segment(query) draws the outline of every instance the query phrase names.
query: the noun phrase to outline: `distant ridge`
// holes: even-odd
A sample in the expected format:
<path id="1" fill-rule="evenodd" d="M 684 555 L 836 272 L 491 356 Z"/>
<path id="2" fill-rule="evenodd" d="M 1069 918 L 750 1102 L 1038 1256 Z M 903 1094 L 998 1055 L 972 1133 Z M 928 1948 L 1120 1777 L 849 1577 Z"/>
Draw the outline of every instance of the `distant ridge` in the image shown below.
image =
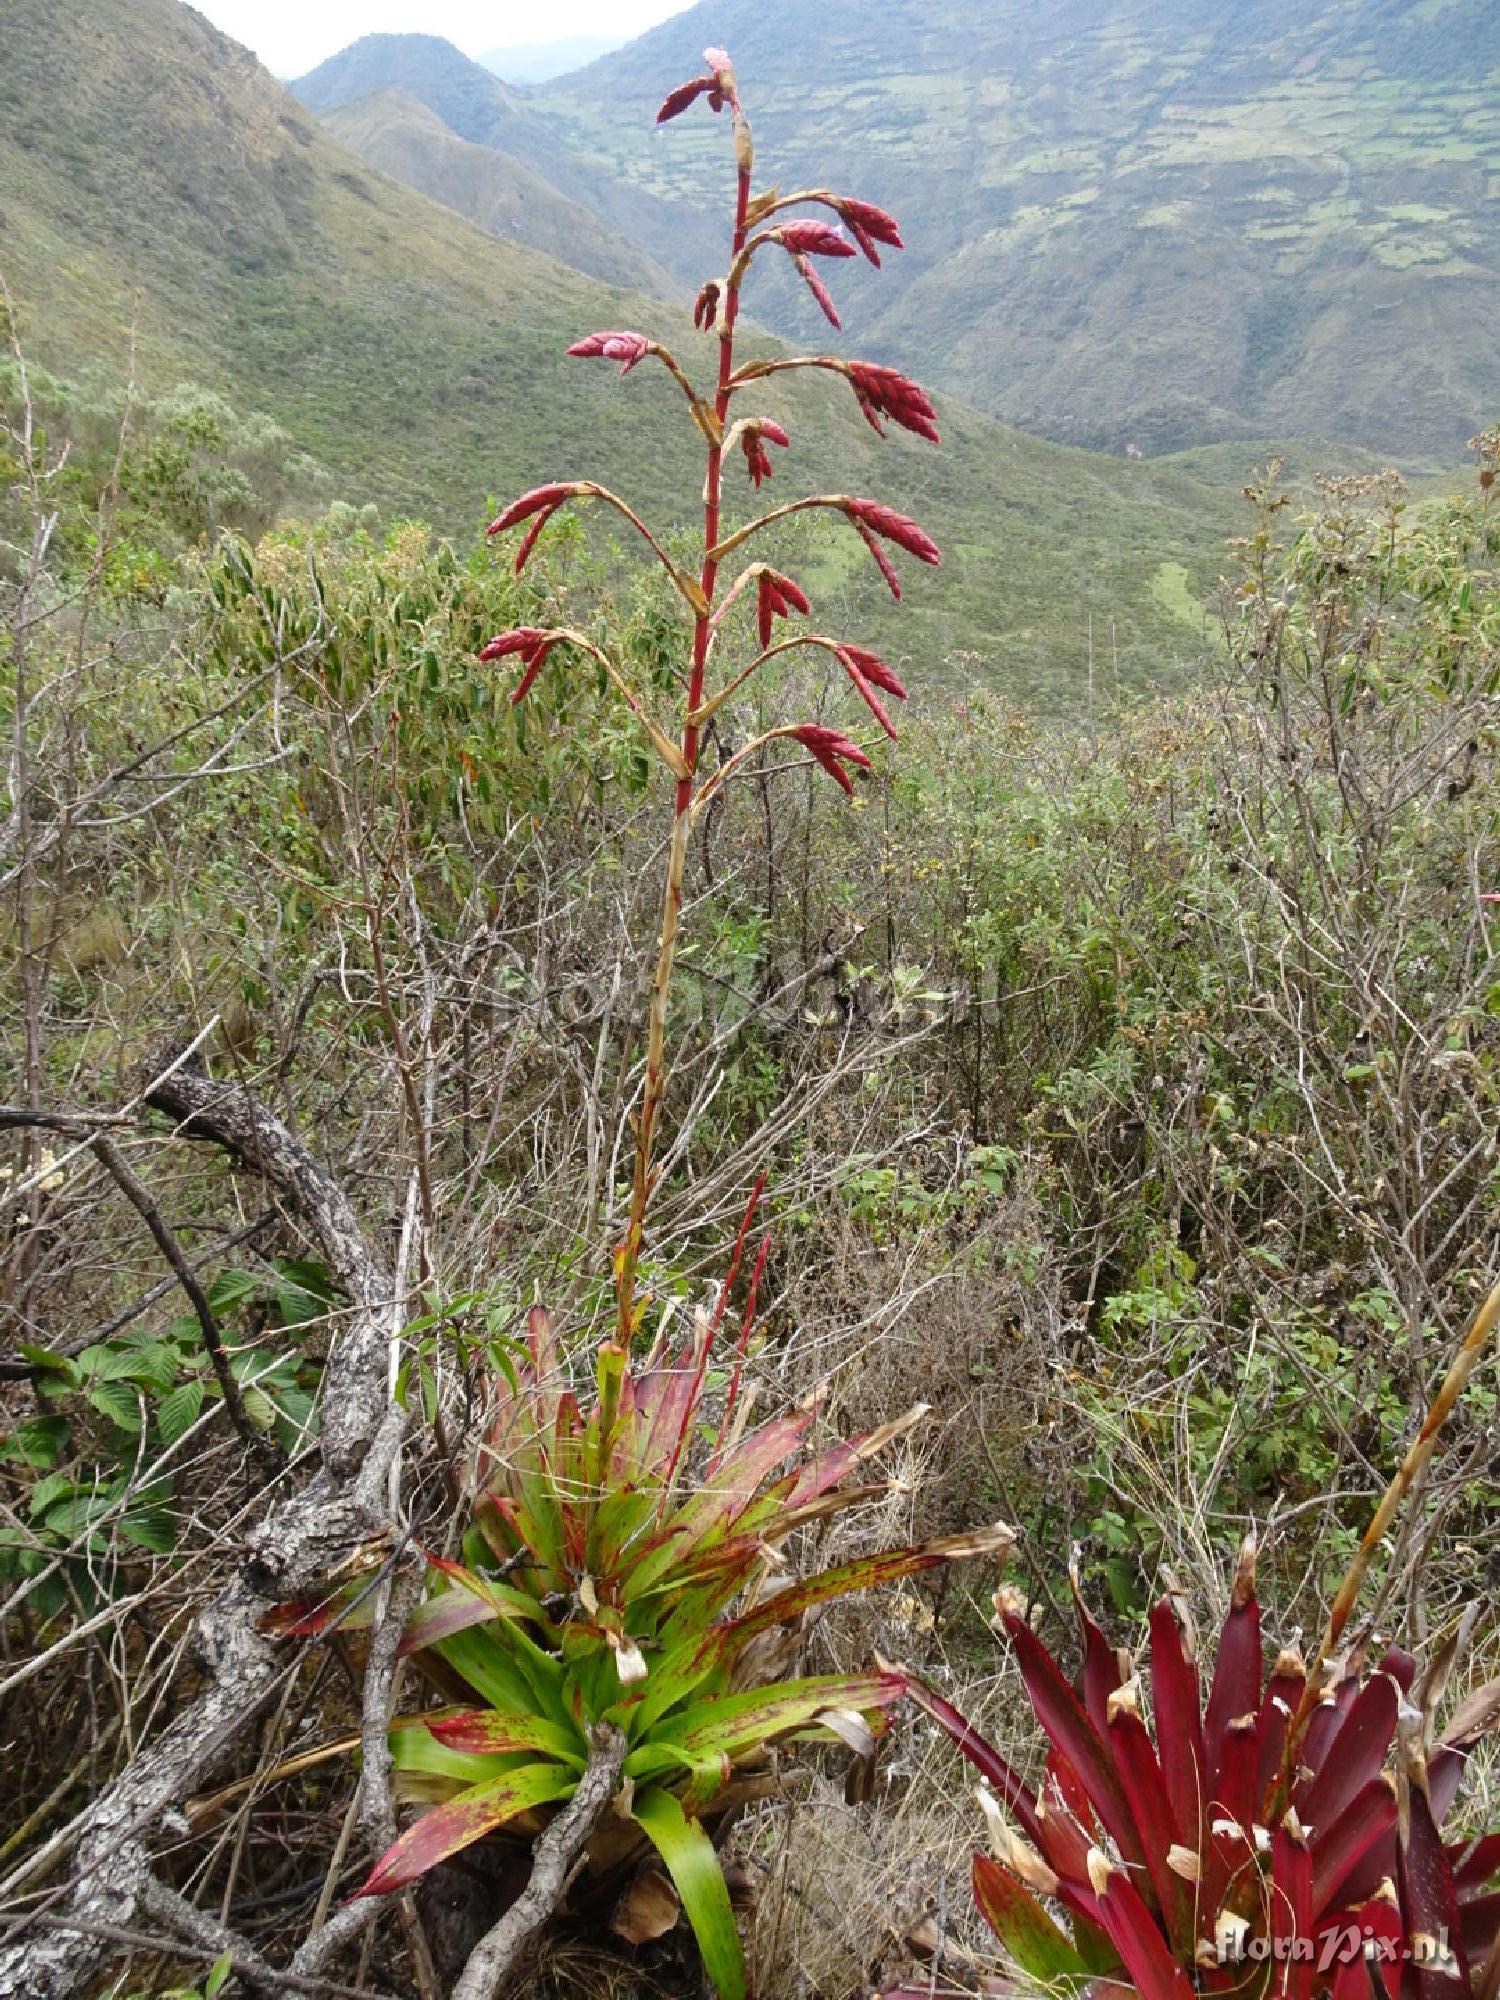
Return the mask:
<path id="1" fill-rule="evenodd" d="M 629 37 L 608 35 L 577 35 L 550 41 L 511 45 L 494 49 L 478 58 L 481 64 L 506 81 L 519 84 L 535 84 L 569 73 L 624 45 Z"/>
<path id="2" fill-rule="evenodd" d="M 459 138 L 504 152 L 531 172 L 542 175 L 558 193 L 592 213 L 615 234 L 637 244 L 660 265 L 679 273 L 680 290 L 689 283 L 680 273 L 703 266 L 720 254 L 714 223 L 691 200 L 669 200 L 612 169 L 608 162 L 578 157 L 553 124 L 538 114 L 530 95 L 507 84 L 441 37 L 423 34 L 371 34 L 347 46 L 290 86 L 303 105 L 323 115 L 394 87 L 427 107 Z M 671 245 L 670 262 L 652 246 Z"/>
<path id="3" fill-rule="evenodd" d="M 431 108 L 400 88 L 385 88 L 321 114 L 324 125 L 336 138 L 369 165 L 463 215 L 491 234 L 541 250 L 606 283 L 648 291 L 665 298 L 681 295 L 683 288 L 649 255 L 628 242 L 592 212 L 560 193 L 547 179 L 508 153 L 459 138 Z"/>

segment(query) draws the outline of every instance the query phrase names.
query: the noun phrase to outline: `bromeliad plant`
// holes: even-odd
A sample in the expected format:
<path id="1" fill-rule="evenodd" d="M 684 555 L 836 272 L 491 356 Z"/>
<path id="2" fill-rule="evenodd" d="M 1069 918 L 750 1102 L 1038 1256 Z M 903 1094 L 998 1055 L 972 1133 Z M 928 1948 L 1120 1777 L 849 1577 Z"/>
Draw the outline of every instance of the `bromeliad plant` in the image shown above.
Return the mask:
<path id="1" fill-rule="evenodd" d="M 1446 1669 L 1430 1672 L 1416 1696 L 1414 1658 L 1393 1646 L 1370 1668 L 1346 1654 L 1311 1684 L 1301 1655 L 1284 1649 L 1264 1678 L 1253 1542 L 1241 1552 L 1205 1706 L 1186 1613 L 1170 1596 L 1151 1612 L 1149 1678 L 1154 1737 L 1144 1718 L 1141 1678 L 1088 1614 L 1074 1580 L 1084 1665 L 1075 1689 L 1034 1633 L 1013 1593 L 998 1591 L 995 1602 L 1048 1748 L 1042 1784 L 1035 1792 L 948 1702 L 919 1686 L 915 1696 L 977 1768 L 994 1852 L 973 1857 L 975 1902 L 1015 1962 L 1033 1978 L 1075 1989 L 1100 1981 L 1133 1988 L 1145 2000 L 1189 2000 L 1197 1992 L 1372 2000 L 1371 1970 L 1391 2000 L 1493 2000 L 1500 1895 L 1484 1892 L 1500 1869 L 1500 1837 L 1442 1839 L 1468 1752 L 1500 1714 L 1500 1682 L 1478 1690 L 1436 1735 L 1432 1718 Z"/>
<path id="2" fill-rule="evenodd" d="M 792 1582 L 779 1550 L 794 1533 L 890 1491 L 888 1482 L 857 1477 L 879 1451 L 925 1414 L 922 1405 L 874 1433 L 802 1456 L 816 1412 L 806 1407 L 749 1428 L 738 1368 L 733 1372 L 706 1466 L 692 1475 L 717 1317 L 700 1313 L 684 1352 L 671 1354 L 663 1337 L 638 1365 L 609 1346 L 601 1353 L 598 1395 L 586 1408 L 566 1387 L 549 1315 L 532 1310 L 525 1352 L 499 1396 L 483 1449 L 486 1471 L 460 1563 L 429 1557 L 438 1587 L 413 1616 L 401 1645 L 458 1704 L 398 1723 L 391 1737 L 398 1793 L 431 1805 L 376 1865 L 361 1894 L 395 1891 L 482 1836 L 507 1827 L 531 1838 L 542 1814 L 573 1795 L 602 1729 L 624 1736 L 621 1800 L 593 1860 L 607 1871 L 648 1839 L 665 1864 L 720 1994 L 743 1995 L 744 1969 L 724 1878 L 704 1820 L 755 1794 L 773 1742 L 836 1738 L 867 1754 L 908 1684 L 897 1670 L 768 1680 L 794 1654 L 805 1615 L 832 1600 L 966 1556 L 1004 1552 L 1012 1536 L 1002 1527 L 848 1561 Z M 326 1605 L 283 1622 L 289 1634 L 319 1630 L 333 1615 Z M 367 1622 L 369 1593 L 340 1623 Z"/>
<path id="3" fill-rule="evenodd" d="M 1404 1500 L 1420 1485 L 1444 1425 L 1500 1326 L 1500 1283 L 1481 1304 L 1338 1589 L 1311 1666 L 1286 1649 L 1264 1680 L 1253 1540 L 1241 1550 L 1205 1707 L 1186 1612 L 1169 1596 L 1151 1613 L 1149 1675 L 1154 1738 L 1143 1717 L 1141 1679 L 1088 1614 L 1073 1576 L 1084 1663 L 1075 1689 L 1032 1630 L 1014 1593 L 1001 1589 L 994 1601 L 1048 1749 L 1042 1786 L 1034 1792 L 951 1704 L 914 1681 L 910 1691 L 978 1769 L 995 1854 L 974 1856 L 974 1893 L 980 1910 L 1022 1970 L 1065 1989 L 1134 1990 L 1144 2000 L 1192 2000 L 1196 1993 L 1232 1993 L 1247 2000 L 1498 2000 L 1500 1985 L 1500 1831 L 1476 1839 L 1442 1838 L 1469 1752 L 1500 1720 L 1500 1679 L 1471 1694 L 1439 1735 L 1436 1720 L 1465 1622 L 1434 1659 L 1414 1694 L 1416 1661 L 1393 1646 L 1368 1670 L 1362 1647 L 1341 1647 L 1361 1588 Z"/>
<path id="4" fill-rule="evenodd" d="M 839 1564 L 796 1582 L 782 1551 L 790 1536 L 890 1489 L 858 1477 L 870 1459 L 923 1412 L 809 1458 L 803 1455 L 816 1410 L 810 1405 L 747 1429 L 752 1397 L 739 1393 L 763 1243 L 712 1448 L 704 1409 L 711 1352 L 755 1213 L 756 1189 L 715 1314 L 699 1314 L 680 1353 L 669 1353 L 665 1329 L 639 1364 L 630 1353 L 645 1312 L 636 1281 L 655 1176 L 655 1136 L 666 1084 L 666 1023 L 690 827 L 735 772 L 777 739 L 795 743 L 851 793 L 849 770 L 871 760 L 842 730 L 812 722 L 771 728 L 703 777 L 699 752 L 706 724 L 765 664 L 796 647 L 818 648 L 837 662 L 882 728 L 895 736 L 882 696 L 904 699 L 902 684 L 874 651 L 811 632 L 773 640 L 776 621 L 811 614 L 802 586 L 764 563 L 753 563 L 720 591 L 721 565 L 772 522 L 814 507 L 841 513 L 863 537 L 897 597 L 901 590 L 884 543 L 935 565 L 939 551 L 913 520 L 873 500 L 835 493 L 797 500 L 727 533 L 721 515 L 723 463 L 738 450 L 757 489 L 790 436 L 767 416 L 730 414 L 751 385 L 785 369 L 815 367 L 843 374 L 875 429 L 887 419 L 936 442 L 933 410 L 923 391 L 895 371 L 821 355 L 735 365 L 735 329 L 743 283 L 758 256 L 787 253 L 837 326 L 833 307 L 811 261 L 900 246 L 898 228 L 879 208 L 824 190 L 753 194 L 753 141 L 727 55 L 709 50 L 707 72 L 670 95 L 659 116 L 670 119 L 700 97 L 732 115 L 738 175 L 729 266 L 699 294 L 695 320 L 718 340 L 717 389 L 706 398 L 667 348 L 637 332 L 596 332 L 570 351 L 635 366 L 656 359 L 682 391 L 705 444 L 704 550 L 697 576 L 686 574 L 626 502 L 587 479 L 548 484 L 522 496 L 491 525 L 495 538 L 528 523 L 514 562 L 518 574 L 560 507 L 594 499 L 620 512 L 660 560 L 692 619 L 682 709 L 670 727 L 653 715 L 604 648 L 573 628 L 520 627 L 495 636 L 479 657 L 520 664 L 512 700 L 523 699 L 554 652 L 568 648 L 593 660 L 618 690 L 673 781 L 672 824 L 628 1217 L 615 1260 L 615 1325 L 597 1358 L 595 1393 L 586 1407 L 570 1388 L 546 1312 L 532 1312 L 526 1348 L 498 1388 L 461 1562 L 431 1559 L 432 1588 L 402 1640 L 455 1706 L 400 1722 L 391 1735 L 398 1789 L 431 1805 L 378 1863 L 361 1893 L 395 1891 L 470 1843 L 499 1830 L 529 1839 L 570 1799 L 595 1800 L 597 1762 L 608 1745 L 621 1775 L 614 1813 L 594 1831 L 590 1855 L 605 1866 L 622 1839 L 658 1851 L 695 1930 L 707 1970 L 726 2000 L 744 1994 L 746 1978 L 723 1875 L 705 1822 L 745 1793 L 777 1740 L 835 1736 L 867 1750 L 907 1683 L 897 1671 L 785 1679 L 806 1614 L 831 1600 L 962 1557 L 1004 1551 L 1012 1536 L 1004 1526 Z M 281 1629 L 305 1633 L 369 1618 L 371 1599 L 351 1587 L 337 1603 L 288 1611 Z M 758 650 L 744 663 L 719 665 L 727 610 L 749 593 L 757 605 Z M 789 213 L 811 205 L 833 210 L 853 240 L 830 222 Z"/>

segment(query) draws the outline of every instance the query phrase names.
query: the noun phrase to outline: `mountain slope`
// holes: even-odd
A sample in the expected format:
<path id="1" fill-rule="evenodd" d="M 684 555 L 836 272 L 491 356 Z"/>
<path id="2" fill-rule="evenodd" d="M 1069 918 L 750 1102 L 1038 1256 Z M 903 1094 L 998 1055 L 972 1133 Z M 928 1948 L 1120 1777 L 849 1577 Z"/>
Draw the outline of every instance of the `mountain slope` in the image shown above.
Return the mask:
<path id="1" fill-rule="evenodd" d="M 1215 0 L 985 0 L 890 0 L 875 18 L 861 0 L 706 0 L 588 68 L 544 86 L 531 99 L 569 149 L 667 199 L 692 200 L 712 139 L 701 114 L 675 128 L 671 146 L 638 137 L 667 80 L 695 73 L 706 40 L 731 48 L 761 140 L 784 183 L 834 180 L 894 208 L 913 247 L 878 285 L 867 278 L 844 294 L 890 359 L 921 362 L 942 382 L 1008 420 L 1099 448 L 1159 450 L 1273 430 L 1330 435 L 1391 454 L 1451 461 L 1495 404 L 1500 365 L 1500 11 L 1487 0 L 1268 0 L 1230 9 Z M 788 292 L 778 326 L 805 329 L 807 307 Z M 669 241 L 646 236 L 647 245 L 684 279 Z"/>
<path id="2" fill-rule="evenodd" d="M 561 194 L 541 175 L 507 153 L 457 137 L 433 110 L 401 89 L 387 88 L 322 113 L 322 122 L 337 140 L 371 167 L 467 217 L 490 234 L 540 250 L 605 283 L 643 289 L 666 298 L 682 289 L 655 260 L 623 239 L 596 215 Z"/>
<path id="3" fill-rule="evenodd" d="M 290 86 L 300 101 L 323 117 L 386 89 L 399 89 L 432 111 L 453 134 L 472 144 L 496 149 L 545 179 L 558 193 L 590 211 L 617 234 L 659 257 L 651 246 L 670 245 L 671 257 L 659 259 L 678 274 L 678 290 L 687 288 L 689 274 L 702 264 L 714 239 L 708 220 L 691 199 L 664 201 L 657 192 L 611 170 L 607 163 L 577 157 L 552 124 L 536 115 L 529 96 L 507 84 L 440 37 L 421 34 L 370 34 L 352 43 Z M 447 194 L 438 194 L 449 206 L 464 207 Z"/>
<path id="4" fill-rule="evenodd" d="M 675 309 L 600 285 L 540 254 L 495 239 L 354 161 L 249 55 L 175 0 L 7 0 L 7 66 L 0 80 L 0 259 L 37 359 L 67 374 L 96 361 L 119 375 L 128 349 L 131 289 L 139 288 L 139 369 L 147 389 L 195 379 L 270 413 L 340 478 L 344 497 L 414 511 L 472 535 L 485 499 L 571 472 L 610 482 L 666 527 L 692 514 L 701 480 L 701 446 L 678 393 L 660 369 L 642 368 L 622 383 L 615 370 L 566 358 L 566 343 L 588 328 L 640 324 L 672 342 L 695 373 L 710 371 L 717 346 Z M 765 403 L 793 432 L 772 496 L 827 489 L 877 494 L 917 513 L 945 549 L 945 568 L 908 576 L 907 601 L 895 617 L 854 536 L 828 526 L 795 553 L 824 613 L 911 658 L 913 683 L 931 687 L 955 651 L 977 653 L 986 678 L 1057 710 L 1076 704 L 1092 624 L 1100 641 L 1113 622 L 1123 673 L 1138 680 L 1194 658 L 1202 637 L 1190 598 L 1212 585 L 1226 522 L 1220 495 L 1178 470 L 1090 457 L 1011 432 L 957 405 L 943 407 L 944 450 L 902 436 L 882 446 L 839 383 L 804 376 Z M 730 519 L 746 518 L 743 478 L 729 489 Z"/>

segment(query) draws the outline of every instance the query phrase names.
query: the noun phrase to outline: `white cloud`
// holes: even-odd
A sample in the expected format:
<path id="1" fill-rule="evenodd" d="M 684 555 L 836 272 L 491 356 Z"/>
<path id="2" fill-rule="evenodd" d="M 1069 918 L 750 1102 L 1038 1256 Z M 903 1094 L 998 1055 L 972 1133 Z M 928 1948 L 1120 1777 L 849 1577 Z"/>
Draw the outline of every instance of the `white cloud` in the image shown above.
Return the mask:
<path id="1" fill-rule="evenodd" d="M 534 6 L 513 0 L 398 0 L 195 0 L 199 10 L 219 28 L 252 49 L 273 72 L 282 77 L 297 77 L 364 33 L 421 31 L 446 37 L 468 54 L 478 56 L 494 48 L 584 34 L 633 35 L 681 10 L 687 0 L 552 0 L 542 22 Z"/>

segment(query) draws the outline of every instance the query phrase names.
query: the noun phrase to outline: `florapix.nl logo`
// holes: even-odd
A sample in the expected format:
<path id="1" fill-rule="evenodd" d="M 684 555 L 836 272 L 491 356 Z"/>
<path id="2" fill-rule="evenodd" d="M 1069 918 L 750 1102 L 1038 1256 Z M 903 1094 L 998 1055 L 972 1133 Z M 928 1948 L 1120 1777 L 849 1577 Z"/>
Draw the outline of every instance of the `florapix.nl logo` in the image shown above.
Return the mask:
<path id="1" fill-rule="evenodd" d="M 1313 1935 L 1282 1934 L 1275 1937 L 1252 1931 L 1248 1921 L 1228 1913 L 1220 1921 L 1215 1940 L 1215 1957 L 1219 1964 L 1274 1962 L 1312 1963 L 1321 1974 L 1361 1958 L 1375 1966 L 1414 1963 L 1454 1975 L 1459 1971 L 1445 1928 L 1434 1934 L 1417 1931 L 1406 1937 L 1400 1935 L 1393 1908 L 1389 1930 L 1361 1920 L 1329 1924 Z"/>

